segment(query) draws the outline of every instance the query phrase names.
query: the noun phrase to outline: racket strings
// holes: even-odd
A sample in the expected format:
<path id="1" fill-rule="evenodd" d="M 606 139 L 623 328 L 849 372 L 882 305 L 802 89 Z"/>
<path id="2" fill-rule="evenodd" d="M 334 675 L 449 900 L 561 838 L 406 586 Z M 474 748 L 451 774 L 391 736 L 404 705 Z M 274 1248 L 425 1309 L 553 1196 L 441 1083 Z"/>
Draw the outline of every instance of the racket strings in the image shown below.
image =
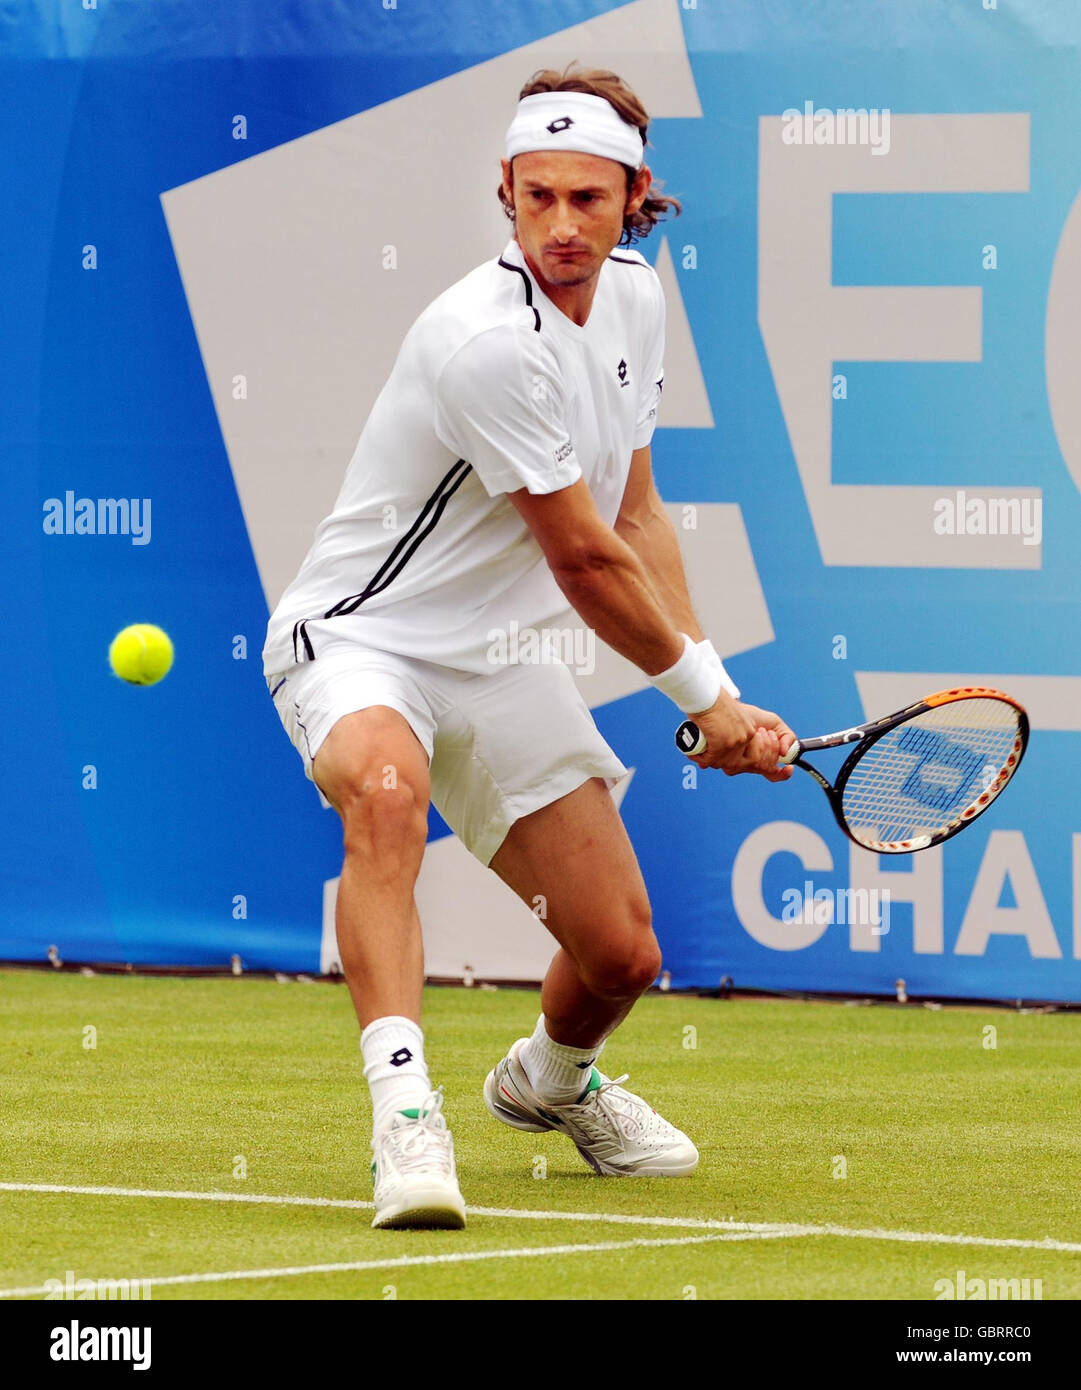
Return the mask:
<path id="1" fill-rule="evenodd" d="M 1021 750 L 1020 722 L 1017 710 L 1005 701 L 985 698 L 967 698 L 927 710 L 886 733 L 861 753 L 845 784 L 842 797 L 843 815 L 854 836 L 868 847 L 899 846 L 936 836 L 963 817 L 976 814 L 997 796 L 1013 771 Z"/>

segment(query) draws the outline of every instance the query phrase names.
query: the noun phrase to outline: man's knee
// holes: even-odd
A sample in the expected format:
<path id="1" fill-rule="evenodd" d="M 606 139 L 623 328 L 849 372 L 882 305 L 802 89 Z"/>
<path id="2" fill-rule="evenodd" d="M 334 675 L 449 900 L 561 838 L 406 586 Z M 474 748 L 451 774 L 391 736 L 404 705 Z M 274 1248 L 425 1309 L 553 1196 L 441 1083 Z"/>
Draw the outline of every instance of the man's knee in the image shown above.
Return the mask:
<path id="1" fill-rule="evenodd" d="M 648 989 L 656 979 L 662 967 L 662 958 L 659 946 L 653 933 L 648 901 L 635 900 L 624 909 L 622 916 L 622 930 L 597 935 L 608 943 L 608 948 L 595 959 L 579 962 L 578 966 L 583 982 L 590 992 L 605 998 L 623 999 L 636 997 Z"/>
<path id="2" fill-rule="evenodd" d="M 355 773 L 341 781 L 338 790 L 337 808 L 342 818 L 345 853 L 389 868 L 391 861 L 416 858 L 422 853 L 427 837 L 427 800 L 408 780 L 400 779 L 389 765 L 359 767 Z"/>
<path id="3" fill-rule="evenodd" d="M 346 853 L 368 858 L 418 854 L 426 841 L 429 788 L 427 762 L 419 741 L 400 714 L 387 708 L 374 707 L 343 718 L 334 727 L 316 756 L 312 771 L 316 782 L 342 819 Z"/>
<path id="4" fill-rule="evenodd" d="M 417 739 L 400 715 L 388 709 L 374 708 L 339 720 L 316 756 L 313 771 L 317 784 L 341 817 L 346 855 L 364 862 L 367 870 L 394 874 L 407 863 L 417 867 L 426 841 L 429 789 L 426 759 Z"/>

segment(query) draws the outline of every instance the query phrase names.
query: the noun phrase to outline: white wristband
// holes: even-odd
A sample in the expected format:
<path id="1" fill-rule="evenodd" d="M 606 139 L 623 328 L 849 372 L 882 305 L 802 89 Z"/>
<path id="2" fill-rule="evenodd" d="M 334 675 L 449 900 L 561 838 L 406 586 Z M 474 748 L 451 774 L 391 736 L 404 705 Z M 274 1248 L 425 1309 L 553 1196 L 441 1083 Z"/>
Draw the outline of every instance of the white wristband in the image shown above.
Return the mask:
<path id="1" fill-rule="evenodd" d="M 740 690 L 725 669 L 711 642 L 707 639 L 697 644 L 699 649 L 706 655 L 707 659 L 711 661 L 719 673 L 722 687 L 733 699 L 738 699 L 740 695 Z"/>
<path id="2" fill-rule="evenodd" d="M 671 699 L 686 714 L 703 712 L 714 705 L 723 686 L 723 667 L 709 643 L 697 644 L 686 634 L 682 634 L 684 639 L 684 653 L 672 667 L 650 678 L 651 684 Z"/>

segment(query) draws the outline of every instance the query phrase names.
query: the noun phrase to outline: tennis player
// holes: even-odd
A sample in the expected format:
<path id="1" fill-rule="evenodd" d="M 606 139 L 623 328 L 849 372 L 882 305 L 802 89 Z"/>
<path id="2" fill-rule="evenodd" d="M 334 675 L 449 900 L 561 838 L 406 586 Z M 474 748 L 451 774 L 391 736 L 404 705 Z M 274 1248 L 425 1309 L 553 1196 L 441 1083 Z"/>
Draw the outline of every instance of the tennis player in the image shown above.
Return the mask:
<path id="1" fill-rule="evenodd" d="M 333 512 L 320 525 L 304 564 L 270 619 L 263 666 L 277 711 L 310 776 L 342 818 L 345 846 L 335 919 L 340 954 L 362 1031 L 360 1042 L 373 1108 L 375 1227 L 461 1227 L 466 1219 L 441 1092 L 430 1081 L 420 1020 L 424 957 L 414 889 L 426 842 L 430 800 L 473 854 L 530 904 L 542 893 L 558 950 L 544 981 L 538 1023 L 488 1075 L 483 1100 L 495 1118 L 522 1131 L 561 1131 L 598 1174 L 680 1176 L 693 1172 L 699 1157 L 693 1141 L 596 1066 L 606 1040 L 659 973 L 661 961 L 642 875 L 609 790 L 627 771 L 599 733 L 567 667 L 556 663 L 494 664 L 492 635 L 544 624 L 571 605 L 601 639 L 639 667 L 707 736 L 698 765 L 783 780 L 792 772 L 776 764 L 794 735 L 775 714 L 744 704 L 692 612 L 677 542 L 652 480 L 650 447 L 663 379 L 664 301 L 657 275 L 631 244 L 677 203 L 656 191 L 644 159 L 648 118 L 637 97 L 611 72 L 540 72 L 525 86 L 507 134 L 499 194 L 513 231 L 504 250 L 439 296 L 414 323 L 360 437 Z"/>

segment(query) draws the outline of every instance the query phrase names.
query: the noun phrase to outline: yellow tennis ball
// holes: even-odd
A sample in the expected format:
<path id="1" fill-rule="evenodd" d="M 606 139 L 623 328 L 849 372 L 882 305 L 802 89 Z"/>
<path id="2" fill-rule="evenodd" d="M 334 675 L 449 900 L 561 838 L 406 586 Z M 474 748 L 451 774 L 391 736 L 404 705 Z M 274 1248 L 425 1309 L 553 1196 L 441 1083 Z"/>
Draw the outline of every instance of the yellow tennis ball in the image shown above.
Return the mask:
<path id="1" fill-rule="evenodd" d="M 173 663 L 174 649 L 170 638 L 162 629 L 152 624 L 134 624 L 125 628 L 116 635 L 109 648 L 110 665 L 117 676 L 129 683 L 137 685 L 153 685 L 162 679 L 169 671 Z"/>

